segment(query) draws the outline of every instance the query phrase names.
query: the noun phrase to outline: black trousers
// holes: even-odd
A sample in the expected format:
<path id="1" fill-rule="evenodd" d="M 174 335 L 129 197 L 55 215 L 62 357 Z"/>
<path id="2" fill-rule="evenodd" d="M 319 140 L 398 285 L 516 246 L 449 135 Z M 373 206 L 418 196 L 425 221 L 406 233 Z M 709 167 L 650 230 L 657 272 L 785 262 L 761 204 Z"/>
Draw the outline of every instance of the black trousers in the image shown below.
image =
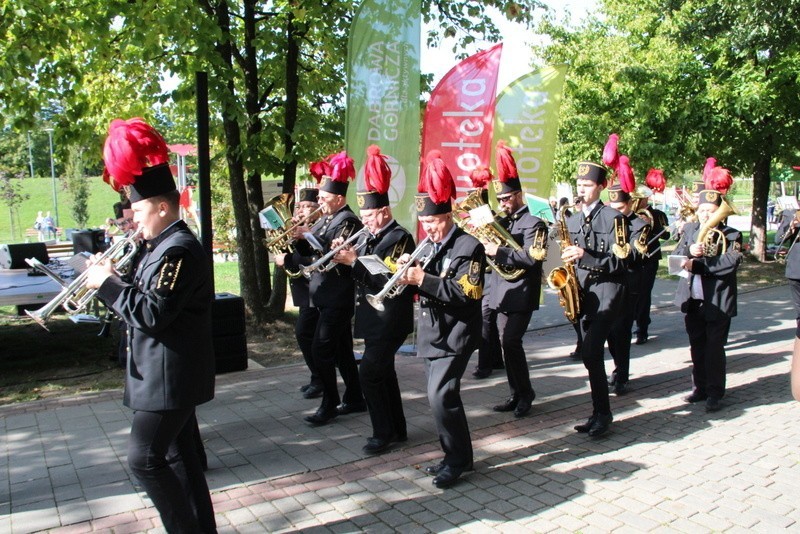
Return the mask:
<path id="1" fill-rule="evenodd" d="M 614 374 L 617 380 L 623 382 L 629 381 L 631 339 L 632 340 L 631 330 L 636 310 L 638 295 L 626 289 L 623 305 L 612 326 L 608 338 L 608 343 L 609 351 L 612 356 L 615 366 Z"/>
<path id="2" fill-rule="evenodd" d="M 313 352 L 312 347 L 317 324 L 319 317 L 319 311 L 316 307 L 306 306 L 300 306 L 297 321 L 295 327 L 295 336 L 307 366 L 311 373 L 310 384 L 321 384 L 321 380 L 316 370 L 313 358 Z"/>
<path id="3" fill-rule="evenodd" d="M 796 317 L 796 328 L 795 337 L 800 338 L 800 280 L 792 279 L 787 279 L 792 296 L 792 301 L 795 309 Z"/>
<path id="4" fill-rule="evenodd" d="M 715 321 L 706 321 L 704 314 L 703 307 L 690 299 L 688 310 L 685 317 L 686 330 L 689 338 L 692 363 L 692 377 L 694 390 L 718 399 L 724 396 L 726 384 L 726 354 L 724 346 L 727 342 L 731 321 L 729 317 Z"/>
<path id="5" fill-rule="evenodd" d="M 651 260 L 644 263 L 641 272 L 641 283 L 639 289 L 639 297 L 636 303 L 635 321 L 637 325 L 637 329 L 646 332 L 651 321 L 650 316 L 650 312 L 652 300 L 652 293 L 657 273 L 659 261 Z"/>
<path id="6" fill-rule="evenodd" d="M 342 402 L 355 404 L 363 402 L 363 398 L 358 375 L 358 370 L 353 353 L 352 328 L 351 321 L 354 310 L 346 308 L 319 308 L 320 314 L 312 345 L 313 361 L 320 378 L 323 387 L 322 410 L 333 410 L 340 403 L 336 374 L 337 365 L 345 385 L 345 391 Z"/>
<path id="7" fill-rule="evenodd" d="M 477 368 L 481 370 L 490 370 L 503 367 L 503 361 L 502 352 L 497 322 L 497 310 L 489 308 L 484 301 L 482 304 L 482 338 L 478 353 L 478 363 Z"/>
<path id="8" fill-rule="evenodd" d="M 581 317 L 580 322 L 583 335 L 583 340 L 581 348 L 581 354 L 584 365 L 588 372 L 593 406 L 593 414 L 599 414 L 606 415 L 611 413 L 609 397 L 609 390 L 604 362 L 604 346 L 613 322 L 613 315 L 605 314 L 597 318 Z"/>
<path id="9" fill-rule="evenodd" d="M 528 363 L 522 340 L 532 317 L 532 311 L 525 312 L 497 312 L 497 327 L 499 334 L 511 395 L 517 398 L 533 396 L 534 393 L 530 378 Z"/>
<path id="10" fill-rule="evenodd" d="M 128 445 L 128 462 L 131 470 L 139 481 L 161 516 L 166 531 L 170 533 L 216 532 L 216 526 L 211 498 L 196 448 L 195 433 L 197 426 L 194 407 L 185 409 L 155 412 L 135 411 Z"/>
<path id="11" fill-rule="evenodd" d="M 460 394 L 460 382 L 469 360 L 469 355 L 457 355 L 426 360 L 427 388 L 427 394 L 434 418 L 441 446 L 445 456 L 443 461 L 447 465 L 458 467 L 465 467 L 471 465 L 473 461 L 473 452 L 470 433 L 464 408 Z"/>
<path id="12" fill-rule="evenodd" d="M 373 429 L 373 437 L 388 440 L 399 437 L 405 437 L 407 433 L 406 421 L 403 409 L 401 393 L 395 369 L 395 354 L 405 340 L 406 336 L 389 339 L 365 339 L 365 350 L 359 368 L 359 375 L 364 398 L 366 402 Z"/>

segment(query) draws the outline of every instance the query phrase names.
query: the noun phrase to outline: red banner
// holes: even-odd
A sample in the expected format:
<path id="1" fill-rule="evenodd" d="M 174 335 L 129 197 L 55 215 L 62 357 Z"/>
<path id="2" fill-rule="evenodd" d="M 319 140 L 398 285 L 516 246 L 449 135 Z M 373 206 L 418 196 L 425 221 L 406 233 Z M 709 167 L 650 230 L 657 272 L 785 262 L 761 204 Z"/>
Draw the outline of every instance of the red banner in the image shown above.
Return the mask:
<path id="1" fill-rule="evenodd" d="M 472 188 L 468 174 L 479 165 L 489 165 L 491 161 L 493 124 L 496 90 L 502 49 L 502 43 L 467 58 L 459 63 L 446 74 L 433 91 L 425 112 L 423 128 L 422 149 L 423 166 L 425 157 L 430 150 L 439 149 L 445 163 L 455 179 L 457 190 L 457 200 L 463 200 L 466 191 Z"/>

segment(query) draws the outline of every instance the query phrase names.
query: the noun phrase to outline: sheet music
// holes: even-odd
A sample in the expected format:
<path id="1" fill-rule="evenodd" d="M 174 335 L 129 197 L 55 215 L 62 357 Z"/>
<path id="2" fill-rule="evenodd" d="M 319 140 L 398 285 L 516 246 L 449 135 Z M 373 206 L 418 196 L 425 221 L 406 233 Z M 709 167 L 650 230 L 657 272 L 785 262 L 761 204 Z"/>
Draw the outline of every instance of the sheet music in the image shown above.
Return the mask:
<path id="1" fill-rule="evenodd" d="M 360 257 L 356 260 L 359 262 L 366 268 L 369 273 L 373 275 L 382 274 L 387 274 L 391 275 L 391 270 L 386 265 L 378 256 L 373 254 Z"/>

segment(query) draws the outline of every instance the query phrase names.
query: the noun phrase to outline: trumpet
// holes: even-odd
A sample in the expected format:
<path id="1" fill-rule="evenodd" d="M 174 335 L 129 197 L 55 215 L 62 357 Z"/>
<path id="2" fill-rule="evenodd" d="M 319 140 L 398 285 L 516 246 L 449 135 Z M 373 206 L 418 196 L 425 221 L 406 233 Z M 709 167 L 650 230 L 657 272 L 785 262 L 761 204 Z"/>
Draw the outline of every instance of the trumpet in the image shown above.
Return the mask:
<path id="1" fill-rule="evenodd" d="M 398 283 L 407 270 L 419 259 L 422 258 L 421 262 L 424 266 L 433 256 L 433 249 L 427 245 L 431 242 L 430 237 L 426 237 L 415 249 L 406 263 L 396 271 L 392 277 L 387 281 L 382 289 L 376 294 L 370 294 L 366 295 L 367 302 L 374 308 L 379 311 L 384 311 L 385 307 L 383 301 L 387 298 L 395 298 L 407 287 Z M 431 251 L 426 255 L 422 255 L 429 247 Z"/>
<path id="2" fill-rule="evenodd" d="M 333 269 L 337 265 L 331 261 L 338 252 L 355 241 L 363 235 L 367 235 L 369 231 L 366 226 L 361 228 L 361 229 L 352 235 L 339 245 L 331 249 L 331 250 L 316 261 L 309 265 L 303 268 L 301 272 L 304 277 L 309 278 L 314 271 L 327 272 Z M 357 250 L 362 247 L 359 246 L 355 249 Z"/>
<path id="3" fill-rule="evenodd" d="M 83 272 L 68 284 L 35 258 L 29 258 L 25 260 L 30 266 L 43 272 L 60 284 L 63 288 L 59 294 L 41 308 L 34 311 L 26 310 L 26 314 L 48 331 L 46 322 L 51 314 L 61 306 L 68 314 L 72 315 L 82 312 L 96 296 L 97 289 L 90 289 L 86 287 L 88 279 L 88 270 Z M 112 261 L 117 274 L 126 274 L 137 251 L 136 241 L 141 235 L 144 228 L 140 227 L 134 234 L 116 242 L 98 258 L 97 264 L 108 259 Z M 128 251 L 124 250 L 129 246 Z"/>

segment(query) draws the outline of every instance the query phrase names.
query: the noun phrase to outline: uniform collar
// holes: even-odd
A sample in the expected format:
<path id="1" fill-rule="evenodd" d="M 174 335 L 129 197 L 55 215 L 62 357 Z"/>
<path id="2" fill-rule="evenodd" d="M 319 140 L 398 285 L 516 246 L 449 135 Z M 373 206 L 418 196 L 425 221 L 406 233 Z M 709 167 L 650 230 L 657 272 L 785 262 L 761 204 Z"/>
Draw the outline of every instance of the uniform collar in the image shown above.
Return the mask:
<path id="1" fill-rule="evenodd" d="M 146 241 L 146 246 L 148 251 L 152 250 L 168 237 L 183 228 L 187 228 L 186 224 L 182 219 L 178 219 L 166 228 L 156 237 Z"/>

